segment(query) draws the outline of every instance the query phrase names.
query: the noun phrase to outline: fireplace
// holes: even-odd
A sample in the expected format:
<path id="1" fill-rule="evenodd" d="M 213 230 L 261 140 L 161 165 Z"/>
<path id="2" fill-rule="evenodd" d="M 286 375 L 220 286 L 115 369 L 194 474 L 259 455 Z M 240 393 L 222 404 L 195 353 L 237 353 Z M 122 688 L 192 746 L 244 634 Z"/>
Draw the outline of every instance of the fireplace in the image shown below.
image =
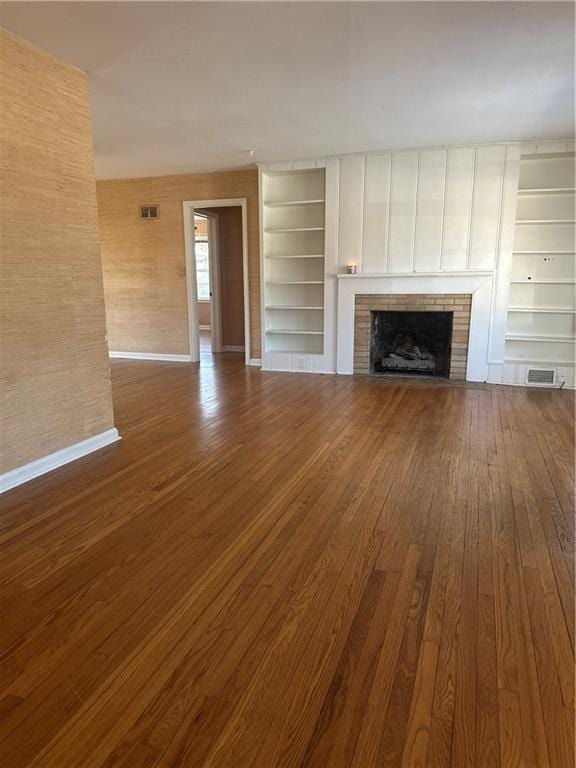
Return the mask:
<path id="1" fill-rule="evenodd" d="M 472 298 L 470 294 L 447 293 L 443 294 L 358 294 L 354 298 L 354 331 L 353 366 L 354 373 L 381 375 L 386 374 L 443 377 L 462 380 L 466 379 Z"/>
<path id="2" fill-rule="evenodd" d="M 394 311 L 372 310 L 370 330 L 370 374 L 391 374 L 448 377 L 450 373 L 453 312 L 439 311 Z"/>

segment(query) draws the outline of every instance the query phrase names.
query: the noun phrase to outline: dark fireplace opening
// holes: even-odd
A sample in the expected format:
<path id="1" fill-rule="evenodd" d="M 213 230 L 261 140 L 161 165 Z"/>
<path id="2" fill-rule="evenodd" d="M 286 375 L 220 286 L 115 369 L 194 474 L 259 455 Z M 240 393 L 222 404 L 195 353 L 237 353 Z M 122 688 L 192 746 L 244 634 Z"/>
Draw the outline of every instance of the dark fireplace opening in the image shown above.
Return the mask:
<path id="1" fill-rule="evenodd" d="M 370 373 L 375 374 L 392 374 L 449 377 L 453 318 L 453 312 L 421 311 L 371 311 L 370 364 Z"/>

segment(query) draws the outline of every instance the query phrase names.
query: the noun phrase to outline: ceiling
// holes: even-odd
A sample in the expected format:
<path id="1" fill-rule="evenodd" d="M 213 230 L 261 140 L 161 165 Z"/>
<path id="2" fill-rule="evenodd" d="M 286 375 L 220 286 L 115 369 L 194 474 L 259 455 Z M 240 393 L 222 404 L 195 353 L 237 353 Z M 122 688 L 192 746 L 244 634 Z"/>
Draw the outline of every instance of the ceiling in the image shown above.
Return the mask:
<path id="1" fill-rule="evenodd" d="M 246 150 L 255 149 L 255 160 L 283 159 L 394 148 L 512 140 L 563 138 L 573 135 L 574 77 L 573 4 L 548 2 L 349 3 L 343 2 L 267 3 L 119 2 L 14 2 L 1 4 L 1 26 L 85 70 L 89 76 L 93 111 L 96 173 L 101 179 L 214 170 L 248 166 L 252 161 Z"/>

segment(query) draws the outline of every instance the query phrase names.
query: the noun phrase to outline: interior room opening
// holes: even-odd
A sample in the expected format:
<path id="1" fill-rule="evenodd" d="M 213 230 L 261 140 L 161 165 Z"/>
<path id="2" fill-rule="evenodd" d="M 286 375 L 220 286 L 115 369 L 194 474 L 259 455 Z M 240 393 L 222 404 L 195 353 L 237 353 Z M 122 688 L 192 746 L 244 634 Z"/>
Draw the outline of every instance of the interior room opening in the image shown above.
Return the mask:
<path id="1" fill-rule="evenodd" d="M 211 305 L 212 293 L 210 283 L 210 262 L 209 255 L 211 244 L 210 237 L 213 227 L 209 226 L 210 220 L 207 214 L 195 212 L 194 217 L 194 248 L 196 272 L 196 296 L 198 304 L 198 326 L 200 345 L 200 359 L 212 354 L 212 340 Z"/>
<path id="2" fill-rule="evenodd" d="M 193 240 L 193 252 L 191 261 L 196 281 L 189 281 L 190 299 L 196 303 L 196 313 L 191 306 L 191 317 L 195 318 L 191 332 L 197 331 L 200 363 L 211 363 L 214 355 L 241 354 L 245 352 L 246 339 L 245 274 L 245 225 L 242 204 L 234 205 L 229 201 L 214 201 L 222 204 L 212 206 L 204 205 L 192 208 Z"/>

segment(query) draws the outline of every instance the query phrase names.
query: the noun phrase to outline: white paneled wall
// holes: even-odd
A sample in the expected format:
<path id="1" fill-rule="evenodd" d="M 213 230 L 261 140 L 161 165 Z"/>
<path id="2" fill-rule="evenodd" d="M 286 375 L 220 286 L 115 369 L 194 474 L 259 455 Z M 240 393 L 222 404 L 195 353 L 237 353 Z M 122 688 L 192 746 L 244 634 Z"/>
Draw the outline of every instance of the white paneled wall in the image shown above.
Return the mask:
<path id="1" fill-rule="evenodd" d="M 443 210 L 444 226 L 440 258 L 440 270 L 457 271 L 464 271 L 470 262 L 469 253 L 472 213 L 476 150 L 465 148 L 447 151 L 446 185 Z M 470 268 L 474 268 L 474 264 L 470 264 Z"/>
<path id="2" fill-rule="evenodd" d="M 573 141 L 557 141 L 538 144 L 505 143 L 490 145 L 412 150 L 350 155 L 265 165 L 264 169 L 276 171 L 326 167 L 326 227 L 324 317 L 325 350 L 322 371 L 331 371 L 336 348 L 336 274 L 344 272 L 347 265 L 356 263 L 358 275 L 422 275 L 452 273 L 487 273 L 492 275 L 492 292 L 488 342 L 488 381 L 523 384 L 510 376 L 505 351 L 509 296 L 511 291 L 521 293 L 525 286 L 512 283 L 512 258 L 520 160 L 522 153 L 565 153 L 573 150 Z M 532 248 L 540 230 L 524 224 L 525 235 Z M 521 271 L 525 265 L 519 258 L 514 268 Z M 560 168 L 558 186 L 563 186 Z M 556 291 L 572 286 L 555 286 Z M 522 296 L 514 296 L 514 301 L 522 301 Z"/>
<path id="3" fill-rule="evenodd" d="M 419 154 L 418 190 L 415 217 L 414 253 L 413 267 L 416 272 L 428 272 L 440 270 L 444 227 L 444 206 L 446 187 L 447 151 L 427 151 Z"/>
<path id="4" fill-rule="evenodd" d="M 496 268 L 502 208 L 504 179 L 506 170 L 518 173 L 507 160 L 508 148 L 504 145 L 386 153 L 362 156 L 357 155 L 340 158 L 339 240 L 338 263 L 341 268 L 352 262 L 357 263 L 359 272 L 376 274 L 443 271 L 492 270 Z"/>
<path id="5" fill-rule="evenodd" d="M 393 272 L 413 271 L 415 230 L 416 218 L 416 202 L 418 182 L 418 153 L 409 152 L 392 156 L 387 250 L 388 260 L 388 271 Z"/>
<path id="6" fill-rule="evenodd" d="M 366 159 L 361 156 L 350 156 L 340 159 L 339 180 L 338 240 L 339 264 L 341 259 L 342 264 L 361 261 L 363 246 L 364 223 L 363 218 L 364 184 Z"/>
<path id="7" fill-rule="evenodd" d="M 369 156 L 365 162 L 365 183 L 363 193 L 359 199 L 363 212 L 363 244 L 361 261 L 365 272 L 376 272 L 383 267 L 387 268 L 387 234 L 389 230 L 389 206 L 391 187 L 391 154 Z"/>
<path id="8" fill-rule="evenodd" d="M 467 268 L 472 269 L 489 270 L 495 268 L 499 233 L 506 155 L 506 149 L 500 146 L 483 148 L 475 150 L 472 209 L 470 227 Z"/>

